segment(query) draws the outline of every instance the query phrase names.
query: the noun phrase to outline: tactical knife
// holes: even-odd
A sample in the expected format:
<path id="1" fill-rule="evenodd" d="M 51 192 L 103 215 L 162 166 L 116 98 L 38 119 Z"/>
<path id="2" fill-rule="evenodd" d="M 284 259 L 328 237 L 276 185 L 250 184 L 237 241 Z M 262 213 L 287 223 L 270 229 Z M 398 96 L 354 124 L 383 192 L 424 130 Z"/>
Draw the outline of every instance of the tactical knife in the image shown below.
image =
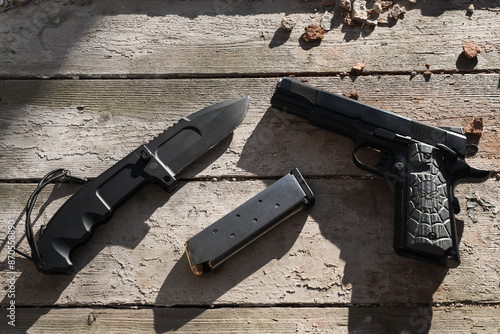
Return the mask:
<path id="1" fill-rule="evenodd" d="M 223 102 L 210 106 L 182 119 L 146 144 L 142 145 L 79 190 L 63 204 L 50 220 L 43 232 L 32 247 L 32 257 L 39 271 L 46 274 L 71 274 L 75 269 L 70 257 L 72 250 L 88 240 L 96 226 L 109 221 L 115 210 L 143 186 L 149 183 L 157 183 L 168 192 L 172 192 L 177 182 L 175 176 L 184 168 L 227 136 L 241 123 L 247 112 L 249 101 L 248 96 Z"/>

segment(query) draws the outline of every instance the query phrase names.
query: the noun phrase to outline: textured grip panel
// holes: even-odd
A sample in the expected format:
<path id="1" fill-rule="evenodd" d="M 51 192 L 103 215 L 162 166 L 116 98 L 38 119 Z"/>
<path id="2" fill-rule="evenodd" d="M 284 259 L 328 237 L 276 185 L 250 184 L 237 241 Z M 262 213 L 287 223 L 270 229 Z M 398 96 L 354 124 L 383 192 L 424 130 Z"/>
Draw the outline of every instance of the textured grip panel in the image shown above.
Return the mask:
<path id="1" fill-rule="evenodd" d="M 442 173 L 443 167 L 443 159 L 441 153 L 431 146 L 421 143 L 414 143 L 409 148 L 409 166 L 408 189 L 407 226 L 406 244 L 408 248 L 427 253 L 443 256 L 447 250 L 453 247 L 452 233 L 449 206 L 451 200 L 448 191 L 446 181 Z"/>

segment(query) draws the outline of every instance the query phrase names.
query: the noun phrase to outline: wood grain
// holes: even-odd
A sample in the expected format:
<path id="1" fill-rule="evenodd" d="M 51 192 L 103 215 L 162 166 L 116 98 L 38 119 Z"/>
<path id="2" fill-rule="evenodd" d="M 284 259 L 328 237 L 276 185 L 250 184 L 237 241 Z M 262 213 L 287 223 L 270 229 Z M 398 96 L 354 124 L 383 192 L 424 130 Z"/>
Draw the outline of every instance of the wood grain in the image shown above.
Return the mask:
<path id="1" fill-rule="evenodd" d="M 332 29 L 321 42 L 306 44 L 301 38 L 305 25 L 318 24 L 324 11 L 324 0 L 204 1 L 145 0 L 74 1 L 38 0 L 0 13 L 0 220 L 0 333 L 84 332 L 279 333 L 499 333 L 500 235 L 499 231 L 500 105 L 500 11 L 496 0 L 474 0 L 474 13 L 466 13 L 471 2 L 458 0 L 403 2 L 408 10 L 403 19 L 372 27 L 347 27 L 336 2 Z M 385 181 L 357 169 L 352 162 L 353 145 L 349 140 L 270 107 L 270 97 L 279 78 L 292 73 L 312 85 L 340 94 L 359 93 L 359 101 L 436 126 L 467 126 L 474 117 L 484 117 L 484 136 L 468 139 L 479 146 L 478 154 L 466 160 L 474 167 L 494 172 L 489 180 L 481 184 L 460 184 L 455 190 L 462 210 L 457 216 L 462 263 L 458 268 L 447 270 L 397 256 L 392 248 L 394 211 L 394 195 Z M 71 276 L 50 276 L 39 274 L 31 262 L 17 255 L 14 271 L 7 268 L 7 225 L 13 222 L 20 249 L 28 250 L 24 234 L 24 206 L 39 179 L 50 170 L 64 166 L 75 174 L 92 178 L 184 116 L 217 102 L 246 95 L 252 98 L 248 114 L 235 133 L 181 173 L 178 190 L 170 195 L 153 185 L 144 188 L 114 214 L 113 219 L 96 230 L 91 240 L 71 254 L 78 270 Z M 196 278 L 190 271 L 184 251 L 184 242 L 295 167 L 301 169 L 316 195 L 317 203 L 310 211 L 298 213 L 237 254 L 211 274 Z M 41 194 L 33 214 L 36 232 L 80 186 L 66 183 L 47 187 Z M 477 58 L 468 61 L 461 51 L 465 43 L 474 43 L 484 48 Z M 16 328 L 8 326 L 5 307 L 14 299 L 16 306 Z M 290 15 L 298 22 L 291 34 L 278 28 L 283 16 Z M 358 61 L 367 65 L 359 76 L 345 76 Z M 8 297 L 9 279 L 15 278 L 16 298 Z"/>
<path id="2" fill-rule="evenodd" d="M 96 80 L 0 81 L 0 104 L 2 136 L 0 142 L 3 158 L 0 162 L 0 179 L 28 179 L 40 177 L 53 168 L 65 167 L 77 175 L 95 177 L 118 160 L 177 121 L 201 108 L 223 100 L 248 95 L 251 99 L 249 111 L 242 124 L 235 130 L 234 135 L 183 172 L 183 177 L 259 176 L 280 176 L 284 170 L 299 166 L 306 175 L 367 175 L 353 166 L 351 155 L 354 147 L 350 140 L 313 126 L 295 116 L 270 108 L 270 99 L 278 78 L 248 79 Z M 497 74 L 471 74 L 467 75 L 435 75 L 428 83 L 422 77 L 398 76 L 367 76 L 352 78 L 329 77 L 325 78 L 307 78 L 309 84 L 340 94 L 356 91 L 361 95 L 359 101 L 436 126 L 467 126 L 474 117 L 483 117 L 485 124 L 484 134 L 478 143 L 480 152 L 467 161 L 476 168 L 500 172 L 499 156 L 500 148 L 499 127 L 500 119 L 496 109 L 500 102 Z"/>
<path id="3" fill-rule="evenodd" d="M 495 333 L 499 330 L 498 308 L 465 306 L 456 308 L 447 306 L 437 307 L 415 306 L 417 307 L 360 307 L 352 308 L 342 307 L 338 308 L 330 307 L 319 308 L 305 307 L 301 308 L 275 307 L 262 309 L 241 307 L 233 308 L 200 309 L 196 308 L 140 308 L 136 309 L 124 308 L 120 309 L 106 308 L 81 308 L 65 309 L 27 308 L 19 310 L 20 320 L 17 324 L 16 332 L 7 327 L 3 333 L 14 333 L 26 330 L 30 333 L 58 332 L 99 333 L 121 333 L 126 332 L 145 333 L 174 331 L 180 333 L 334 333 L 370 333 L 468 333 L 474 332 Z"/>
<path id="4" fill-rule="evenodd" d="M 406 72 L 427 70 L 424 64 L 430 64 L 433 71 L 498 70 L 500 43 L 500 20 L 496 0 L 486 0 L 477 3 L 474 15 L 466 15 L 467 3 L 460 1 L 419 1 L 414 5 L 407 4 L 407 12 L 404 18 L 385 26 L 369 27 L 349 27 L 344 24 L 340 9 L 336 7 L 332 29 L 320 43 L 305 43 L 301 38 L 307 24 L 319 24 L 323 11 L 323 1 L 249 1 L 237 0 L 228 2 L 188 1 L 148 1 L 144 2 L 114 0 L 81 6 L 54 1 L 46 1 L 11 10 L 1 18 L 4 23 L 0 29 L 0 43 L 5 46 L 0 53 L 4 66 L 0 67 L 0 75 L 4 77 L 109 77 L 166 76 L 170 77 L 231 76 L 294 73 L 330 73 L 349 72 L 356 62 L 366 64 L 365 72 Z M 477 59 L 469 60 L 462 55 L 462 47 L 470 42 L 480 45 L 484 50 Z M 295 16 L 297 27 L 290 33 L 280 30 L 280 23 L 285 14 Z"/>
<path id="5" fill-rule="evenodd" d="M 342 180 L 312 179 L 310 183 L 318 201 L 311 210 L 296 215 L 223 264 L 221 268 L 205 276 L 194 276 L 190 271 L 184 251 L 184 244 L 189 238 L 268 186 L 273 181 L 192 181 L 185 184 L 170 197 L 158 187 L 146 187 L 116 212 L 112 220 L 97 229 L 89 243 L 76 250 L 73 255 L 77 271 L 73 276 L 50 276 L 39 274 L 32 263 L 19 257 L 16 265 L 17 288 L 16 303 L 23 306 L 78 305 L 125 305 L 129 304 L 165 306 L 184 305 L 259 305 L 392 304 L 446 302 L 497 303 L 500 297 L 498 282 L 500 243 L 496 210 L 500 205 L 498 180 L 476 185 L 463 184 L 456 189 L 463 212 L 457 216 L 462 262 L 460 268 L 448 270 L 397 256 L 392 248 L 394 204 L 393 195 L 383 180 Z M 3 221 L 18 220 L 33 185 L 2 184 Z M 48 190 L 41 195 L 39 203 L 49 203 L 37 220 L 35 231 L 49 220 L 56 210 L 79 186 L 60 185 Z M 467 200 L 475 194 L 496 206 L 488 212 L 478 207 L 467 211 Z M 3 271 L 0 278 L 5 282 L 9 274 L 5 264 L 6 249 L 2 249 Z M 23 224 L 18 222 L 18 237 L 21 241 Z M 477 223 L 473 222 L 467 213 L 473 209 Z M 21 248 L 27 250 L 27 243 L 22 239 Z"/>

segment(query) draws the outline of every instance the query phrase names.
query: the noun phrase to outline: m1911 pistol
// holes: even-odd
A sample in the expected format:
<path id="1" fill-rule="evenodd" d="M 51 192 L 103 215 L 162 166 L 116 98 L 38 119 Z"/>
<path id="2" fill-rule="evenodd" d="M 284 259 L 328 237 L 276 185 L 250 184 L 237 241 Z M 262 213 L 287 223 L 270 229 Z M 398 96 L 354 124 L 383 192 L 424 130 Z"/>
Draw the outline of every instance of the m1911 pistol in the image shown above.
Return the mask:
<path id="1" fill-rule="evenodd" d="M 394 246 L 396 252 L 400 255 L 447 267 L 457 267 L 460 263 L 457 234 L 454 215 L 460 211 L 458 200 L 453 194 L 454 186 L 460 182 L 484 182 L 489 176 L 489 172 L 473 168 L 466 163 L 465 159 L 472 147 L 467 145 L 465 136 L 462 128 L 448 127 L 435 127 L 334 94 L 312 87 L 292 78 L 284 78 L 278 83 L 271 101 L 272 106 L 307 119 L 310 123 L 350 138 L 354 141 L 353 161 L 359 168 L 384 177 L 394 186 L 396 197 L 396 204 Z M 378 151 L 380 158 L 377 164 L 369 164 L 359 159 L 358 152 L 364 148 L 370 148 Z"/>

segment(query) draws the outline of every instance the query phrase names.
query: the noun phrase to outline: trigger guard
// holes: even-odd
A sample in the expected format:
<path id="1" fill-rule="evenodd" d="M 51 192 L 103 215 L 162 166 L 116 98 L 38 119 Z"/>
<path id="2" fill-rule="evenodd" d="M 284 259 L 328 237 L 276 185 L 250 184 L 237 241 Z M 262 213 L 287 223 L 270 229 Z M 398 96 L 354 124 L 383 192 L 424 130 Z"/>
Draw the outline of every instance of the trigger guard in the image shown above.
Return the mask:
<path id="1" fill-rule="evenodd" d="M 452 206 L 454 211 L 454 214 L 459 214 L 461 210 L 460 208 L 459 201 L 457 197 L 453 196 L 452 202 Z"/>
<path id="2" fill-rule="evenodd" d="M 378 175 L 391 177 L 395 176 L 386 172 L 391 169 L 392 165 L 389 152 L 383 149 L 374 147 L 366 143 L 360 143 L 362 144 L 357 144 L 353 152 L 352 157 L 354 162 L 356 166 L 364 170 Z M 380 153 L 380 158 L 375 166 L 363 162 L 358 158 L 357 153 L 362 148 L 369 148 L 373 150 L 378 150 Z"/>

